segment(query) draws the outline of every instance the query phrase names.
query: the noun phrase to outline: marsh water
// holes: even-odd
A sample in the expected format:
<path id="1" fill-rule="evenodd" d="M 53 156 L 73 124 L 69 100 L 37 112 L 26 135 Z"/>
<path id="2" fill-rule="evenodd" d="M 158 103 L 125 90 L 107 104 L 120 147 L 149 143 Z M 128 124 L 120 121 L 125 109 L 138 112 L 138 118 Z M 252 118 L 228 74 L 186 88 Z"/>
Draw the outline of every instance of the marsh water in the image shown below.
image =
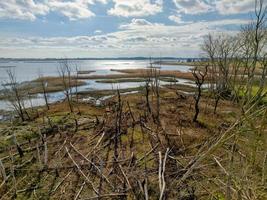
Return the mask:
<path id="1" fill-rule="evenodd" d="M 22 61 L 5 61 L 0 62 L 0 90 L 4 88 L 4 84 L 8 82 L 7 69 L 14 71 L 16 78 L 17 82 L 21 83 L 33 80 L 39 77 L 40 75 L 45 76 L 58 76 L 59 74 L 60 61 L 56 60 L 55 61 L 51 60 L 47 61 L 44 60 L 40 61 Z M 149 60 L 68 60 L 69 64 L 73 67 L 77 66 L 78 70 L 85 71 L 89 70 L 94 72 L 89 75 L 92 75 L 118 74 L 120 72 L 112 71 L 110 69 L 139 69 L 144 68 L 149 66 Z M 79 87 L 78 90 L 81 91 L 106 90 L 115 89 L 135 88 L 144 84 L 143 82 L 138 82 L 108 83 L 99 83 L 94 80 L 86 80 L 87 84 Z M 183 72 L 189 71 L 190 66 L 182 65 L 164 65 L 164 64 L 160 66 L 162 70 L 177 70 Z M 41 95 L 36 95 L 38 96 L 30 101 L 25 102 L 25 107 L 43 105 L 44 101 Z M 49 100 L 51 103 L 60 100 L 64 98 L 64 94 L 61 92 L 49 93 Z M 0 101 L 0 110 L 8 110 L 11 108 L 8 102 L 4 101 Z M 188 84 L 190 85 L 194 83 L 187 80 L 177 79 L 179 84 Z M 161 81 L 161 85 L 168 84 L 167 82 Z"/>

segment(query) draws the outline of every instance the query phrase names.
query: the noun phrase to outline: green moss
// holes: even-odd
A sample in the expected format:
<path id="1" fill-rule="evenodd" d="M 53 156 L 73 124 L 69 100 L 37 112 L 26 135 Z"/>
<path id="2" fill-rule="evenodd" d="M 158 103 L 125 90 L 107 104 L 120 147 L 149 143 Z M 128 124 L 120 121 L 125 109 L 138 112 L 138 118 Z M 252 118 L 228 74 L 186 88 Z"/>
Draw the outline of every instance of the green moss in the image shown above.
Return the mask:
<path id="1" fill-rule="evenodd" d="M 130 136 L 126 135 L 122 135 L 121 138 L 122 143 L 127 143 L 129 141 L 128 137 Z"/>
<path id="2" fill-rule="evenodd" d="M 64 116 L 65 115 L 56 115 L 54 116 L 50 116 L 50 118 L 51 122 L 55 124 L 59 124 L 62 123 Z"/>
<path id="3" fill-rule="evenodd" d="M 143 134 L 141 130 L 142 129 L 135 129 L 133 135 L 133 139 L 136 141 L 141 142 L 139 141 L 143 140 Z"/>
<path id="4" fill-rule="evenodd" d="M 200 114 L 198 117 L 198 123 L 203 127 L 211 128 L 215 128 L 217 127 L 215 122 L 213 122 L 209 117 L 208 119 L 202 115 Z"/>
<path id="5" fill-rule="evenodd" d="M 26 131 L 28 132 L 23 133 L 21 136 L 23 140 L 31 140 L 39 137 L 39 134 L 36 132 Z"/>
<path id="6" fill-rule="evenodd" d="M 11 141 L 6 137 L 1 137 L 0 144 L 0 152 L 2 152 L 8 147 L 11 145 Z"/>
<path id="7" fill-rule="evenodd" d="M 216 197 L 217 200 L 225 200 L 225 198 L 223 194 L 217 194 Z"/>

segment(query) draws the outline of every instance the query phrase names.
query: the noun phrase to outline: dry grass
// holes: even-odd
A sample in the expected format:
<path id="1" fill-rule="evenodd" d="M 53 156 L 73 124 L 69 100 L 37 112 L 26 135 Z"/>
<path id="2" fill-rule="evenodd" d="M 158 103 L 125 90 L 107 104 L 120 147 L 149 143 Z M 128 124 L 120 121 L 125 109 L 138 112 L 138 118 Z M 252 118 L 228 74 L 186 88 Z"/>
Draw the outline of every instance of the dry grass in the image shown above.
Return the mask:
<path id="1" fill-rule="evenodd" d="M 124 70 L 111 70 L 122 73 L 124 74 L 118 74 L 100 75 L 81 76 L 79 76 L 78 79 L 107 79 L 132 78 L 146 78 L 150 76 L 150 69 L 126 69 Z M 181 78 L 185 79 L 194 80 L 194 77 L 193 77 L 191 72 L 181 72 L 173 70 L 161 70 L 160 73 L 160 77 L 170 77 Z"/>
<path id="2" fill-rule="evenodd" d="M 7 149 L 11 148 L 11 154 L 14 154 L 16 189 L 17 199 L 36 199 L 40 198 L 61 199 L 75 199 L 78 194 L 80 200 L 99 196 L 108 199 L 121 199 L 121 195 L 127 199 L 143 199 L 145 194 L 140 185 L 146 186 L 149 199 L 158 199 L 160 190 L 158 177 L 159 163 L 159 151 L 163 157 L 168 147 L 169 151 L 166 160 L 165 179 L 166 183 L 165 198 L 172 199 L 225 199 L 227 186 L 232 187 L 232 199 L 236 199 L 237 190 L 240 186 L 239 182 L 242 176 L 246 176 L 255 189 L 252 194 L 261 200 L 267 196 L 264 187 L 260 188 L 257 183 L 261 180 L 261 161 L 262 149 L 257 150 L 256 169 L 246 164 L 249 160 L 255 137 L 253 132 L 240 134 L 233 128 L 231 134 L 236 133 L 237 140 L 231 137 L 219 146 L 214 146 L 218 140 L 241 115 L 240 109 L 229 101 L 222 101 L 219 106 L 217 115 L 212 114 L 213 108 L 213 100 L 204 96 L 200 103 L 200 111 L 199 123 L 192 123 L 194 112 L 194 100 L 192 96 L 185 97 L 176 94 L 176 88 L 165 88 L 160 91 L 161 100 L 160 117 L 160 124 L 155 123 L 152 116 L 146 113 L 146 106 L 143 93 L 121 96 L 122 108 L 122 114 L 119 132 L 116 127 L 118 115 L 118 97 L 114 97 L 106 101 L 104 107 L 96 107 L 90 104 L 74 104 L 75 114 L 70 114 L 67 103 L 63 102 L 51 105 L 49 112 L 43 108 L 39 108 L 39 117 L 32 122 L 28 122 L 26 129 L 34 135 L 30 142 L 20 136 L 25 130 L 26 124 L 16 124 L 16 128 L 11 132 L 19 135 L 18 140 L 24 150 L 35 147 L 39 145 L 42 159 L 43 157 L 42 138 L 34 132 L 41 128 L 41 133 L 50 129 L 48 118 L 54 128 L 45 134 L 48 147 L 48 165 L 44 167 L 39 162 L 37 158 L 37 150 L 28 151 L 22 159 L 16 153 L 16 148 L 12 142 L 6 144 Z M 15 195 L 14 179 L 10 178 L 0 188 L 0 193 L 3 199 L 11 199 Z M 234 153 L 233 168 L 228 164 L 231 157 L 231 145 L 236 143 L 238 149 Z M 114 144 L 116 133 L 119 133 L 118 139 L 118 163 L 114 157 L 115 146 Z M 4 159 L 3 162 L 8 175 L 11 165 L 11 159 Z M 151 100 L 152 114 L 156 105 L 155 97 L 150 96 Z M 79 126 L 78 131 L 74 132 L 74 119 L 78 120 Z M 10 155 L 6 151 L 0 153 L 1 158 Z M 228 181 L 229 177 L 228 172 L 234 181 L 229 186 Z M 6 140 L 11 133 L 7 133 L 1 140 Z M 250 188 L 248 183 L 244 182 L 242 187 Z M 239 125 L 244 128 L 249 124 L 245 123 Z M 8 126 L 1 126 L 4 131 Z M 93 190 L 100 191 L 99 195 Z"/>
<path id="3" fill-rule="evenodd" d="M 43 91 L 41 85 L 42 80 L 43 81 L 47 82 L 47 87 L 46 89 L 48 93 L 53 92 L 63 91 L 64 90 L 63 81 L 61 77 L 43 77 L 32 81 L 27 85 L 21 88 L 27 90 L 28 90 L 30 94 L 35 94 L 44 92 Z M 67 85 L 69 88 L 72 87 L 85 85 L 86 83 L 82 81 L 75 81 L 77 80 L 73 77 L 72 77 L 69 84 Z"/>

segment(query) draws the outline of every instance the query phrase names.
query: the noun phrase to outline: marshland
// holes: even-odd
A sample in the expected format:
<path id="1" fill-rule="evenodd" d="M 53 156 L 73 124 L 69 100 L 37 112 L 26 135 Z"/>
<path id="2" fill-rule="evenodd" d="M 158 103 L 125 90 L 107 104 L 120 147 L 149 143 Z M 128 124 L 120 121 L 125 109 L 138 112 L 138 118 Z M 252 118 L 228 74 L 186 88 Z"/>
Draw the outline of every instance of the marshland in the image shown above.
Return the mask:
<path id="1" fill-rule="evenodd" d="M 267 27 L 267 8 L 262 0 L 256 1 L 254 14 L 249 24 L 241 26 L 237 32 L 216 34 L 212 32 L 204 36 L 200 46 L 201 57 L 197 59 L 186 59 L 156 57 L 123 59 L 0 59 L 1 84 L 0 89 L 0 199 L 72 199 L 76 200 L 99 199 L 139 199 L 220 200 L 267 200 Z"/>

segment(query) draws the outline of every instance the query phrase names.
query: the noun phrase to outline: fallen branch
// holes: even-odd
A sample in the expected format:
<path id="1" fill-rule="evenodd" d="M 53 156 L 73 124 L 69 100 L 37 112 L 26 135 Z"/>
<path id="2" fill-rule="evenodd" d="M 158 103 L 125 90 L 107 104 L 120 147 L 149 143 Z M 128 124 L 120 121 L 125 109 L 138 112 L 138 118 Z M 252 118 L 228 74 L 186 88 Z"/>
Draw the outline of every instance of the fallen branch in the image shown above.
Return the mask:
<path id="1" fill-rule="evenodd" d="M 82 200 L 88 200 L 102 198 L 116 197 L 123 196 L 127 196 L 127 194 L 125 193 L 113 193 L 111 194 L 107 194 L 99 196 L 92 197 L 81 199 Z"/>
<path id="2" fill-rule="evenodd" d="M 86 182 L 88 182 L 92 187 L 92 188 L 97 195 L 98 195 L 98 193 L 96 189 L 95 189 L 93 184 L 92 181 L 90 181 L 88 177 L 83 173 L 80 167 L 74 160 L 69 152 L 68 148 L 66 146 L 65 149 L 69 157 L 77 168 L 81 175 L 85 178 Z"/>
<path id="3" fill-rule="evenodd" d="M 80 155 L 87 161 L 99 172 L 100 176 L 101 176 L 105 179 L 107 183 L 109 183 L 112 188 L 113 188 L 113 187 L 108 179 L 105 175 L 104 176 L 102 172 L 101 174 L 101 170 L 91 161 L 87 158 L 73 146 L 71 142 L 70 145 L 74 150 L 76 152 Z"/>

